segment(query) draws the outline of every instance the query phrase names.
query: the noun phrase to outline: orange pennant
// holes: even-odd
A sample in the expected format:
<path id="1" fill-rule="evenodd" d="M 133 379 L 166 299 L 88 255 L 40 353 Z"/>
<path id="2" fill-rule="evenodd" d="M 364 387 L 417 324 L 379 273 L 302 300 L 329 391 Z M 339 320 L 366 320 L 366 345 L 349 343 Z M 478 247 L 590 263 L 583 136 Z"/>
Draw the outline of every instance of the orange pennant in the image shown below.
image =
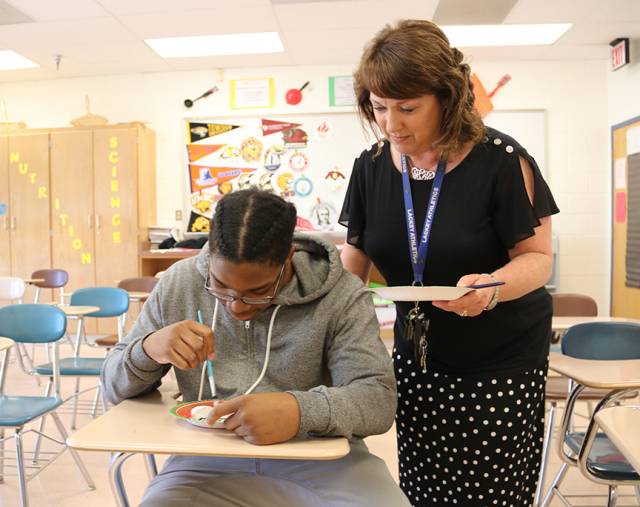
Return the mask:
<path id="1" fill-rule="evenodd" d="M 208 155 L 217 151 L 227 145 L 224 144 L 216 145 L 194 144 L 187 144 L 188 151 L 189 161 L 194 162 Z"/>

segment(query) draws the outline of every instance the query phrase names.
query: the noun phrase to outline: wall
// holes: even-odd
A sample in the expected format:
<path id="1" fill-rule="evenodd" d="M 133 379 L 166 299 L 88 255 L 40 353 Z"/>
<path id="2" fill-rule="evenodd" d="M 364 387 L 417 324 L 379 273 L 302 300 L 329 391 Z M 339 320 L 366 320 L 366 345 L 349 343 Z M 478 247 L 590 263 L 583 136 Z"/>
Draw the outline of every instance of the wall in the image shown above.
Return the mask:
<path id="1" fill-rule="evenodd" d="M 630 61 L 632 62 L 616 71 L 607 71 L 608 96 L 608 112 L 609 126 L 620 123 L 640 115 L 640 40 L 636 40 L 631 42 L 630 53 Z"/>
<path id="2" fill-rule="evenodd" d="M 545 109 L 547 113 L 547 165 L 550 184 L 562 213 L 554 219 L 554 229 L 560 238 L 560 267 L 559 290 L 586 293 L 596 298 L 602 313 L 608 312 L 610 223 L 607 109 L 607 63 L 603 61 L 516 61 L 512 62 L 472 62 L 472 66 L 489 91 L 505 72 L 512 76 L 512 81 L 495 96 L 494 103 L 497 109 Z M 182 117 L 238 115 L 229 109 L 225 85 L 221 92 L 199 102 L 190 110 L 182 106 L 184 98 L 194 98 L 216 83 L 217 73 L 198 71 L 114 76 L 0 84 L 0 98 L 5 101 L 10 121 L 25 121 L 29 127 L 64 126 L 67 121 L 84 113 L 84 94 L 90 94 L 92 112 L 108 117 L 111 122 L 146 121 L 157 132 L 158 154 L 158 223 L 173 225 L 175 210 L 183 207 L 187 184 L 184 167 Z M 276 107 L 271 113 L 318 112 L 327 111 L 327 76 L 351 73 L 349 66 L 332 67 L 280 67 L 269 69 L 229 69 L 224 72 L 224 80 L 245 77 L 275 76 L 277 86 Z M 301 85 L 308 79 L 312 84 L 300 106 L 294 108 L 283 104 L 283 95 L 287 88 Z"/>

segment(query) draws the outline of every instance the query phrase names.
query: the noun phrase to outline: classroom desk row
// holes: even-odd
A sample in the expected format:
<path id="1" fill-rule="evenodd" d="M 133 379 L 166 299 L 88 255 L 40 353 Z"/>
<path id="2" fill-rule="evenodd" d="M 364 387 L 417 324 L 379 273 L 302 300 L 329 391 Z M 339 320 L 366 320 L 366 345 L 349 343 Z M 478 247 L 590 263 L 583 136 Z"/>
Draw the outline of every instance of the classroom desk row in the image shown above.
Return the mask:
<path id="1" fill-rule="evenodd" d="M 66 443 L 77 450 L 115 452 L 109 471 L 111 486 L 118 505 L 124 507 L 129 505 L 122 477 L 122 464 L 135 453 L 152 454 L 171 454 L 282 459 L 313 459 L 324 460 L 337 459 L 349 453 L 349 442 L 343 438 L 329 438 L 305 440 L 296 440 L 281 444 L 266 446 L 255 446 L 226 431 L 197 428 L 172 416 L 169 411 L 176 402 L 168 387 L 139 398 L 124 401 L 70 436 Z M 550 356 L 550 369 L 568 377 L 585 386 L 611 390 L 640 386 L 640 360 L 618 361 L 597 361 L 576 359 L 553 352 Z M 615 407 L 601 411 L 596 417 L 597 421 L 632 464 L 640 471 L 640 436 L 637 430 L 640 426 L 640 407 Z"/>
<path id="2" fill-rule="evenodd" d="M 598 322 L 627 322 L 640 323 L 638 320 L 618 317 L 600 316 L 592 317 L 552 317 L 552 330 L 561 332 L 576 324 Z M 387 306 L 385 307 L 376 307 L 376 312 L 380 326 L 381 337 L 385 340 L 393 340 L 393 327 L 395 319 L 395 306 Z"/>

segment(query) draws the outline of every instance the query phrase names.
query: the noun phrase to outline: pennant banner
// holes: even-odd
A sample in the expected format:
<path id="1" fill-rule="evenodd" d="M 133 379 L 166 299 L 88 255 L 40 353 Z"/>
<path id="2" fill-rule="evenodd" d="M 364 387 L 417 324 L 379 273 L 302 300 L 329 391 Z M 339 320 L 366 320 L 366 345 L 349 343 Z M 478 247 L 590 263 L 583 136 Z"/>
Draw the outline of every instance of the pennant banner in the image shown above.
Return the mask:
<path id="1" fill-rule="evenodd" d="M 216 145 L 196 144 L 187 145 L 189 161 L 194 162 L 200 159 L 217 151 L 226 146 L 225 144 Z"/>
<path id="2" fill-rule="evenodd" d="M 302 124 L 288 122 L 278 121 L 266 119 L 262 119 L 262 127 L 263 136 L 265 136 L 289 130 L 295 127 L 298 127 Z"/>
<path id="3" fill-rule="evenodd" d="M 204 123 L 188 122 L 188 138 L 190 143 L 199 141 L 239 128 L 237 125 L 219 124 Z"/>
<path id="4" fill-rule="evenodd" d="M 211 167 L 194 164 L 189 164 L 191 188 L 191 192 L 197 192 L 205 188 L 215 186 L 235 178 L 243 174 L 254 172 L 255 168 L 216 167 Z"/>

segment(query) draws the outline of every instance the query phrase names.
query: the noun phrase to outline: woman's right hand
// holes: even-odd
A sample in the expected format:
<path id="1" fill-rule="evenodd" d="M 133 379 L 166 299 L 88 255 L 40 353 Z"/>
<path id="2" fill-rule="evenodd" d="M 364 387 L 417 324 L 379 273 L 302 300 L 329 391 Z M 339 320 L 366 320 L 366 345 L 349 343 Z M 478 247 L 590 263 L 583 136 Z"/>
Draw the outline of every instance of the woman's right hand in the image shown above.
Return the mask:
<path id="1" fill-rule="evenodd" d="M 180 369 L 185 370 L 195 368 L 207 359 L 215 359 L 215 341 L 213 333 L 210 327 L 191 320 L 185 320 L 165 327 L 149 335 L 143 340 L 142 347 L 146 354 L 152 359 L 161 364 L 170 364 Z"/>

